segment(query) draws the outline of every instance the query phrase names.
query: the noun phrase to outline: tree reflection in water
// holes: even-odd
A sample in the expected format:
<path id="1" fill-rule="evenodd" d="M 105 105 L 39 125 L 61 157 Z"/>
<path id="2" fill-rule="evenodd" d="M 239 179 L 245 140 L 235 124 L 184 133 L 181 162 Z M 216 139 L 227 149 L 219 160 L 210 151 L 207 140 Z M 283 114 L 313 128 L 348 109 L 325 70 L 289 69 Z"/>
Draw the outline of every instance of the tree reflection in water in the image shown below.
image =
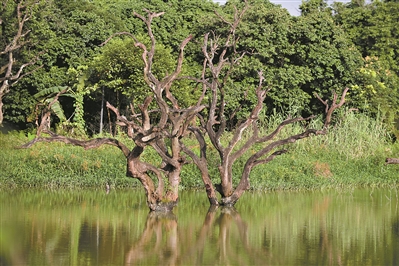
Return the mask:
<path id="1" fill-rule="evenodd" d="M 219 265 L 249 265 L 262 265 L 264 262 L 260 252 L 258 252 L 250 246 L 248 239 L 248 225 L 243 220 L 235 208 L 231 207 L 221 207 L 219 216 L 216 223 L 219 227 L 219 237 L 218 241 L 219 255 Z M 232 225 L 235 225 L 238 232 L 240 241 L 236 242 L 230 240 L 230 231 L 233 230 Z M 237 252 L 236 248 L 243 250 L 249 255 L 245 260 L 242 256 L 242 252 Z M 249 258 L 251 259 L 250 264 L 247 259 Z M 209 211 L 208 214 L 212 213 L 216 213 Z"/>
<path id="2" fill-rule="evenodd" d="M 240 202 L 238 209 L 224 207 L 207 209 L 207 203 L 204 197 L 204 203 L 192 193 L 186 195 L 188 204 L 181 204 L 176 209 L 176 214 L 148 213 L 144 195 L 112 191 L 108 194 L 103 192 L 67 191 L 1 191 L 0 196 L 0 265 L 224 265 L 346 265 L 351 264 L 362 265 L 399 264 L 399 224 L 398 198 L 388 190 L 369 191 L 314 193 L 284 193 L 249 195 Z"/>
<path id="3" fill-rule="evenodd" d="M 178 261 L 179 253 L 177 229 L 177 217 L 172 213 L 164 213 L 150 212 L 147 217 L 145 228 L 140 238 L 127 253 L 125 261 L 125 265 L 135 265 L 142 260 L 144 260 L 149 257 L 158 257 L 158 260 L 166 265 L 176 265 Z M 155 237 L 155 244 L 152 243 L 153 234 Z"/>
<path id="4" fill-rule="evenodd" d="M 200 265 L 211 262 L 222 265 L 248 265 L 248 261 L 241 257 L 242 252 L 237 253 L 237 247 L 246 251 L 253 259 L 250 264 L 262 265 L 263 260 L 253 252 L 248 241 L 247 231 L 248 227 L 234 207 L 211 207 L 206 215 L 202 226 L 197 234 L 191 235 L 191 240 L 187 249 L 180 245 L 181 239 L 178 238 L 183 235 L 178 233 L 178 224 L 176 216 L 172 213 L 160 213 L 150 212 L 147 218 L 144 230 L 139 240 L 133 244 L 126 256 L 125 265 L 145 264 L 150 257 L 152 262 L 156 262 L 163 265 L 178 265 L 187 263 Z M 218 251 L 208 255 L 205 248 L 209 243 L 212 233 L 216 228 L 219 232 L 215 247 Z M 230 240 L 230 231 L 234 230 L 233 225 L 239 234 L 240 238 L 238 242 Z"/>

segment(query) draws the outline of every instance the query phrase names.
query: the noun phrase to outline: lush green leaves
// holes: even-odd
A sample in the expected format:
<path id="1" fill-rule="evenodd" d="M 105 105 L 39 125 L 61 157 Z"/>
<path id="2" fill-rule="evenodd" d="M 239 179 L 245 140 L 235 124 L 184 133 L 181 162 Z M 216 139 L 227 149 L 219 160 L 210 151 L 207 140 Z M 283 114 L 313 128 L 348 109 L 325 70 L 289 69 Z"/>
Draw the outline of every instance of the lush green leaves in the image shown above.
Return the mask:
<path id="1" fill-rule="evenodd" d="M 396 115 L 395 106 L 397 101 L 399 34 L 397 27 L 398 2 L 376 2 L 369 5 L 359 2 L 335 4 L 331 9 L 324 1 L 314 0 L 304 2 L 301 7 L 302 13 L 301 17 L 293 17 L 284 9 L 265 0 L 249 0 L 250 7 L 235 34 L 240 37 L 237 49 L 246 55 L 240 61 L 239 67 L 235 68 L 227 84 L 226 115 L 237 117 L 231 120 L 232 126 L 241 119 L 245 118 L 255 101 L 253 89 L 258 83 L 258 71 L 262 69 L 265 79 L 264 84 L 272 88 L 266 100 L 269 112 L 276 110 L 289 110 L 294 113 L 313 113 L 322 110 L 312 94 L 319 93 L 323 98 L 333 90 L 339 91 L 348 86 L 353 88 L 349 98 L 353 106 L 374 114 L 382 110 L 390 122 Z M 182 76 L 200 77 L 203 59 L 201 49 L 203 34 L 210 32 L 223 40 L 227 26 L 214 11 L 231 22 L 235 11 L 234 6 L 241 7 L 243 1 L 231 0 L 224 6 L 219 6 L 211 1 L 190 0 L 154 1 L 116 1 L 106 0 L 84 1 L 71 1 L 51 0 L 37 10 L 29 22 L 31 43 L 30 50 L 24 50 L 20 56 L 28 57 L 41 51 L 47 52 L 42 56 L 43 67 L 17 84 L 4 100 L 7 120 L 24 123 L 35 101 L 32 95 L 55 86 L 71 86 L 76 93 L 79 85 L 81 102 L 85 102 L 84 119 L 98 116 L 103 88 L 107 99 L 124 108 L 133 102 L 136 107 L 150 91 L 143 79 L 141 50 L 133 45 L 133 40 L 129 38 L 115 38 L 102 48 L 98 46 L 115 32 L 126 31 L 132 33 L 142 42 L 148 43 L 145 25 L 133 15 L 134 11 L 143 15 L 143 8 L 166 14 L 155 20 L 152 28 L 157 42 L 153 73 L 160 79 L 173 70 L 176 64 L 176 58 L 172 56 L 179 48 L 180 42 L 191 33 L 194 37 L 186 48 Z M 172 88 L 182 105 L 188 106 L 195 102 L 200 89 L 191 81 L 181 79 Z M 9 38 L 13 24 L 1 24 L 2 39 Z M 64 107 L 68 118 L 76 110 L 77 106 Z M 2 16 L 12 17 L 14 11 L 2 8 Z M 75 74 L 70 73 L 74 71 L 82 72 L 78 82 Z M 368 64 L 366 58 L 373 58 L 374 65 Z"/>
<path id="2" fill-rule="evenodd" d="M 369 3 L 353 1 L 346 4 L 335 4 L 334 9 L 336 13 L 334 20 L 341 25 L 343 29 L 347 32 L 348 36 L 355 44 L 357 48 L 362 54 L 366 65 L 357 71 L 358 75 L 356 82 L 354 84 L 353 94 L 351 98 L 361 110 L 367 111 L 370 115 L 381 116 L 394 129 L 393 123 L 398 119 L 398 108 L 399 94 L 398 90 L 399 80 L 399 36 L 398 25 L 399 3 L 394 1 L 384 2 L 377 1 Z"/>

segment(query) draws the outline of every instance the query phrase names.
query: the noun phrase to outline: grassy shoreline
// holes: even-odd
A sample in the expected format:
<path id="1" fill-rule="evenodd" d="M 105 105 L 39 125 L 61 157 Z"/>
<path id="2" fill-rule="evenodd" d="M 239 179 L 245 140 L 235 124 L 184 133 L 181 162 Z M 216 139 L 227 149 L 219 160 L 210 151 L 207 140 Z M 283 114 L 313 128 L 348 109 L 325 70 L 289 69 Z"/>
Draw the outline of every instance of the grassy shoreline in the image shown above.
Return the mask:
<path id="1" fill-rule="evenodd" d="M 354 114 L 339 123 L 327 136 L 321 136 L 302 140 L 290 146 L 290 152 L 279 157 L 267 164 L 256 167 L 251 174 L 251 190 L 262 191 L 291 190 L 314 190 L 332 188 L 379 187 L 399 187 L 398 165 L 385 165 L 385 157 L 399 157 L 399 144 L 390 142 L 386 132 L 377 121 L 358 114 Z M 28 141 L 28 137 L 21 131 L 14 131 L 7 134 L 0 133 L 0 146 L 2 150 L 0 154 L 0 187 L 84 188 L 104 188 L 107 183 L 114 189 L 122 188 L 141 187 L 137 179 L 125 177 L 126 161 L 122 154 L 116 147 L 104 146 L 94 150 L 85 150 L 79 147 L 68 146 L 61 143 L 39 143 L 27 150 L 14 148 Z M 183 167 L 181 189 L 204 189 L 199 172 L 194 165 L 190 164 Z M 241 175 L 240 166 L 244 164 L 244 159 L 236 164 L 233 178 L 237 183 Z M 282 134 L 291 134 L 301 129 L 292 127 Z M 158 160 L 154 154 L 145 154 L 147 160 Z M 216 167 L 210 171 L 216 176 Z M 209 157 L 214 156 L 211 150 Z"/>

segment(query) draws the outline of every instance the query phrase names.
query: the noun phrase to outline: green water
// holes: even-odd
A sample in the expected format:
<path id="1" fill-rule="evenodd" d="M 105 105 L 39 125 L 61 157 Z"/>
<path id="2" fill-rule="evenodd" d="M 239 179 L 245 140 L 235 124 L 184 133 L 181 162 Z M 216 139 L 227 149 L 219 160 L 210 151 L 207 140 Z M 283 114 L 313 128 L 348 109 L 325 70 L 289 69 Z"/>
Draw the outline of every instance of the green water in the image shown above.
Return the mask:
<path id="1" fill-rule="evenodd" d="M 149 214 L 143 193 L 136 190 L 112 191 L 108 194 L 103 191 L 72 191 L 0 190 L 0 265 L 278 265 L 399 265 L 399 230 L 398 191 L 385 189 L 379 190 L 330 191 L 301 193 L 286 192 L 280 193 L 245 194 L 234 209 L 222 209 L 210 210 L 204 194 L 199 192 L 181 192 L 181 201 L 171 216 L 158 216 Z"/>

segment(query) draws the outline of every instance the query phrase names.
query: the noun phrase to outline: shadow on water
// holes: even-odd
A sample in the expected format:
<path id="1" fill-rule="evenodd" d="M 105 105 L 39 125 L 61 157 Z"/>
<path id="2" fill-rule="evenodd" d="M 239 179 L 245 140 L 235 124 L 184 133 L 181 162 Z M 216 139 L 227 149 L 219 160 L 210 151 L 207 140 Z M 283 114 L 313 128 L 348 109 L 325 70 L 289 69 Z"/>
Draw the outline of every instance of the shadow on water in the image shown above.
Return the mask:
<path id="1" fill-rule="evenodd" d="M 398 198 L 396 190 L 382 190 L 376 191 L 364 190 L 345 192 L 332 191 L 321 193 L 281 193 L 247 194 L 239 203 L 237 208 L 208 208 L 206 199 L 202 193 L 183 192 L 181 203 L 175 210 L 175 214 L 164 214 L 148 213 L 144 195 L 138 191 L 112 191 L 108 194 L 102 191 L 1 191 L 0 265 L 309 265 L 313 264 L 332 265 L 394 265 L 399 263 L 399 229 Z"/>

